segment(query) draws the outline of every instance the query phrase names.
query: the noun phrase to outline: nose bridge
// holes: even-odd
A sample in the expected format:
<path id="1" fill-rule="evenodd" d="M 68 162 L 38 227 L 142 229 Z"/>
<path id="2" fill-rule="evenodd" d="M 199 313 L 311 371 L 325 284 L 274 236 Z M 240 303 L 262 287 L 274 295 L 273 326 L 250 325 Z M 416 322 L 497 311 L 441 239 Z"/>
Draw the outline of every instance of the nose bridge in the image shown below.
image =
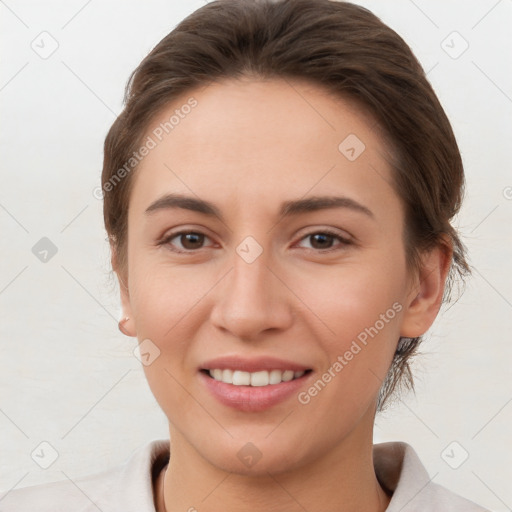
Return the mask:
<path id="1" fill-rule="evenodd" d="M 290 308 L 284 286 L 274 274 L 275 270 L 271 270 L 273 258 L 269 251 L 257 247 L 254 240 L 245 239 L 236 249 L 230 262 L 232 269 L 225 281 L 212 313 L 212 321 L 219 327 L 226 329 L 238 338 L 253 338 L 263 331 L 272 328 L 284 328 L 289 322 L 291 318 Z"/>
<path id="2" fill-rule="evenodd" d="M 231 277 L 231 287 L 235 292 L 239 303 L 246 301 L 247 298 L 261 300 L 270 294 L 270 290 L 268 276 L 269 273 L 267 260 L 264 256 L 260 256 L 250 263 L 238 255 L 233 258 L 233 269 Z"/>

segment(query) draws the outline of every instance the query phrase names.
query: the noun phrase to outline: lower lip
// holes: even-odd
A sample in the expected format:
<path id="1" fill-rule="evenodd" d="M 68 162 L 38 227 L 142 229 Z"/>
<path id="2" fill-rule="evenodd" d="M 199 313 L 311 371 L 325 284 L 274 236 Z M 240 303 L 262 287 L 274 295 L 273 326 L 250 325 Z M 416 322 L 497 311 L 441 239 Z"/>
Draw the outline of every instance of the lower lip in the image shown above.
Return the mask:
<path id="1" fill-rule="evenodd" d="M 248 412 L 256 412 L 265 410 L 285 400 L 298 391 L 313 372 L 309 372 L 298 378 L 289 381 L 271 385 L 263 386 L 251 386 L 245 385 L 239 386 L 218 381 L 208 375 L 204 372 L 200 371 L 199 376 L 202 380 L 211 394 L 219 401 L 223 404 L 238 410 Z"/>

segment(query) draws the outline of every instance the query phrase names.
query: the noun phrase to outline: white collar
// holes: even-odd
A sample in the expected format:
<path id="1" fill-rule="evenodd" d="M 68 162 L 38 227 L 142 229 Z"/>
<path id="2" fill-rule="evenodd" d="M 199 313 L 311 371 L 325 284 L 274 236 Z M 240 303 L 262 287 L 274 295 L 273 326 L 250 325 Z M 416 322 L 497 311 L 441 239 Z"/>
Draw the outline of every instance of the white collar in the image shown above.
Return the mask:
<path id="1" fill-rule="evenodd" d="M 152 441 L 136 450 L 123 465 L 92 475 L 8 491 L 0 495 L 0 507 L 3 512 L 52 512 L 59 510 L 73 512 L 126 512 L 155 512 L 153 490 L 153 481 L 154 473 L 165 464 L 169 457 L 170 442 L 167 438 Z M 455 494 L 438 484 L 434 483 L 411 446 L 402 442 L 388 442 L 374 445 L 373 450 L 375 471 L 379 482 L 393 493 L 391 500 L 386 512 L 490 512 L 485 509 Z"/>

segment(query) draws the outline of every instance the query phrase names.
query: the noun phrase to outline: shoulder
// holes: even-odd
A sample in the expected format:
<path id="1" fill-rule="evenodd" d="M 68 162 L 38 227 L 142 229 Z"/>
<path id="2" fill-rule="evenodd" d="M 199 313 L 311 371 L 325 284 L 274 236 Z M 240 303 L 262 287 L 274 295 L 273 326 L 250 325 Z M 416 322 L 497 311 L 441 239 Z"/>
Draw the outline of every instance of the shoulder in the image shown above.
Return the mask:
<path id="1" fill-rule="evenodd" d="M 409 444 L 401 442 L 393 442 L 374 445 L 374 463 L 377 476 L 382 485 L 394 493 L 392 497 L 386 512 L 491 512 L 486 509 L 462 497 L 433 481 L 434 477 L 430 477 L 415 451 Z"/>
<path id="2" fill-rule="evenodd" d="M 0 509 L 4 512 L 27 512 L 36 510 L 39 512 L 69 512 L 72 510 L 78 511 L 87 510 L 87 506 L 91 503 L 89 495 L 94 494 L 94 489 L 101 481 L 101 477 L 97 476 L 100 480 L 96 484 L 92 482 L 92 489 L 88 489 L 84 494 L 79 487 L 80 482 L 76 482 L 75 485 L 71 481 L 61 481 L 36 485 L 7 491 L 0 493 Z"/>
<path id="3" fill-rule="evenodd" d="M 57 482 L 42 484 L 0 492 L 0 511 L 5 512 L 95 512 L 99 510 L 103 512 L 117 512 L 142 511 L 153 512 L 152 468 L 155 460 L 165 455 L 169 448 L 169 440 L 154 440 L 134 452 L 126 463 L 117 467 L 80 478 L 71 478 L 65 474 L 66 479 Z"/>
<path id="4" fill-rule="evenodd" d="M 434 483 L 430 483 L 423 494 L 415 500 L 414 507 L 410 510 L 431 510 L 451 512 L 490 512 L 490 511 L 473 502 L 468 500 L 461 496 L 454 493 L 441 485 Z"/>

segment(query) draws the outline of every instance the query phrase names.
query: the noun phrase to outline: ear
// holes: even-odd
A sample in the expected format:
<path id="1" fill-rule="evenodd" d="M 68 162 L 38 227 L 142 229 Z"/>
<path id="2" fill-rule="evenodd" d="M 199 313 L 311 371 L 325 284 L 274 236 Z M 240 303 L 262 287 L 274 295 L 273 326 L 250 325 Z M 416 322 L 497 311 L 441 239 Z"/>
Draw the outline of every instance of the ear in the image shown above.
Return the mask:
<path id="1" fill-rule="evenodd" d="M 118 262 L 117 254 L 115 249 L 111 246 L 111 251 L 112 255 L 111 260 L 112 267 L 118 279 L 120 291 L 120 296 L 122 311 L 122 315 L 119 322 L 119 328 L 122 333 L 130 337 L 136 337 L 136 333 L 135 324 L 131 307 L 127 276 L 127 272 L 122 270 L 126 267 L 121 268 Z"/>
<path id="2" fill-rule="evenodd" d="M 415 277 L 415 281 L 407 298 L 401 329 L 400 336 L 413 338 L 423 335 L 431 326 L 438 314 L 442 301 L 446 280 L 451 264 L 453 252 L 453 246 L 448 237 L 444 237 L 442 242 L 422 256 L 420 272 Z"/>

